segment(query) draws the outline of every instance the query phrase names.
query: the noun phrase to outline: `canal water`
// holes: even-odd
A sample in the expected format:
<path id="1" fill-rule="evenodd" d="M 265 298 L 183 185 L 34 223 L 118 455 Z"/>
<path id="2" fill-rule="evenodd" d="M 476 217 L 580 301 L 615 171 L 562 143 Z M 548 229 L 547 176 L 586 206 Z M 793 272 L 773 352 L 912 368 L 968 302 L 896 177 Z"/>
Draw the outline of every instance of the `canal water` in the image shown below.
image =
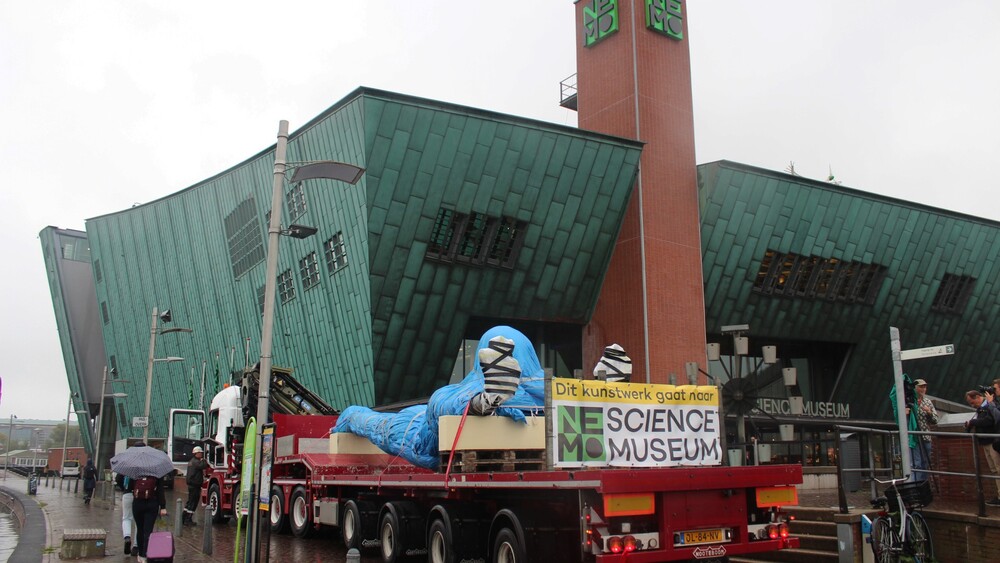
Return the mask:
<path id="1" fill-rule="evenodd" d="M 0 510 L 0 563 L 6 563 L 16 547 L 18 540 L 18 533 L 17 526 L 12 515 L 8 512 Z"/>

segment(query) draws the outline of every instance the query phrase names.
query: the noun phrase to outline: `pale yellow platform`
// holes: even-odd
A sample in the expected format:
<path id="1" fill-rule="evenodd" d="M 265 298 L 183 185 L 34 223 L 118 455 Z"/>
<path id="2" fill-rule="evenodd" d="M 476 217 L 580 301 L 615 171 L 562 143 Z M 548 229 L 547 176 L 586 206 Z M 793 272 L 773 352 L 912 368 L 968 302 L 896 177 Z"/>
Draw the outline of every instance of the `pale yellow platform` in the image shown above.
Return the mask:
<path id="1" fill-rule="evenodd" d="M 338 433 L 330 434 L 329 443 L 329 449 L 328 453 L 333 454 L 385 454 L 382 450 L 370 442 L 367 438 L 349 433 Z"/>
<path id="2" fill-rule="evenodd" d="M 476 416 L 467 416 L 456 450 L 543 450 L 545 446 L 545 428 L 544 417 L 527 417 L 527 423 L 516 422 L 507 417 L 499 416 L 480 417 Z M 451 450 L 462 416 L 441 416 L 439 420 L 439 450 L 443 452 Z"/>

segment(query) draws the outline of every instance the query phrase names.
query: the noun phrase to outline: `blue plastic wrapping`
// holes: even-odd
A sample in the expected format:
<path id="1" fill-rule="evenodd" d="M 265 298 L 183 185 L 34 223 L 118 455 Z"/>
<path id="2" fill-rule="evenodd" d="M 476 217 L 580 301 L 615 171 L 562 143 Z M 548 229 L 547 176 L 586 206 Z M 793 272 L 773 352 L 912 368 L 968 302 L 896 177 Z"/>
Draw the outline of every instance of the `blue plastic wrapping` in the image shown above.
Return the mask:
<path id="1" fill-rule="evenodd" d="M 418 466 L 437 470 L 439 463 L 438 440 L 438 419 L 442 416 L 462 414 L 472 397 L 484 390 L 484 380 L 482 371 L 477 360 L 474 367 L 461 382 L 443 387 L 434 392 L 426 405 L 413 406 L 396 413 L 380 413 L 366 407 L 350 406 L 341 413 L 332 432 L 349 432 L 366 438 L 387 453 L 397 455 Z M 544 374 L 532 344 L 522 333 L 509 326 L 497 326 L 486 332 L 479 341 L 477 352 L 488 346 L 489 340 L 497 336 L 502 336 L 515 342 L 513 354 L 521 369 L 520 383 L 514 396 L 504 402 L 495 414 L 523 422 L 527 412 L 539 411 L 544 403 Z"/>

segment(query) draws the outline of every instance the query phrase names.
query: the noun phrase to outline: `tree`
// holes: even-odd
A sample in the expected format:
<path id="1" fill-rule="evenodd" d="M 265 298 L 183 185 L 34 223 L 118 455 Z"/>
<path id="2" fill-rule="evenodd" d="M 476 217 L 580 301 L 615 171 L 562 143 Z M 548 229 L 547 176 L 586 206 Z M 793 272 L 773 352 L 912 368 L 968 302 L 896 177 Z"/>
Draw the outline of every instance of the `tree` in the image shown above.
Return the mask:
<path id="1" fill-rule="evenodd" d="M 56 425 L 50 434 L 46 443 L 46 447 L 50 449 L 57 448 L 61 448 L 63 445 L 64 436 L 66 436 L 66 447 L 78 447 L 82 446 L 82 440 L 79 426 L 69 425 L 69 432 L 67 437 L 65 433 L 66 426 L 64 422 Z"/>

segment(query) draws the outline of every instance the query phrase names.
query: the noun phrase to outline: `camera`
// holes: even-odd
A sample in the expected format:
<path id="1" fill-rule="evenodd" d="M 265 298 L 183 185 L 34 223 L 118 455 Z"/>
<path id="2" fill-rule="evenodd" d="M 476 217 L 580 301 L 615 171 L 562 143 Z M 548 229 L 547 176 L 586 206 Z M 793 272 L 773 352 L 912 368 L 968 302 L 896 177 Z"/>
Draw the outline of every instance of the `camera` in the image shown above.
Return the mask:
<path id="1" fill-rule="evenodd" d="M 994 389 L 992 385 L 981 385 L 976 388 L 980 393 L 984 394 L 994 395 L 995 393 Z"/>

